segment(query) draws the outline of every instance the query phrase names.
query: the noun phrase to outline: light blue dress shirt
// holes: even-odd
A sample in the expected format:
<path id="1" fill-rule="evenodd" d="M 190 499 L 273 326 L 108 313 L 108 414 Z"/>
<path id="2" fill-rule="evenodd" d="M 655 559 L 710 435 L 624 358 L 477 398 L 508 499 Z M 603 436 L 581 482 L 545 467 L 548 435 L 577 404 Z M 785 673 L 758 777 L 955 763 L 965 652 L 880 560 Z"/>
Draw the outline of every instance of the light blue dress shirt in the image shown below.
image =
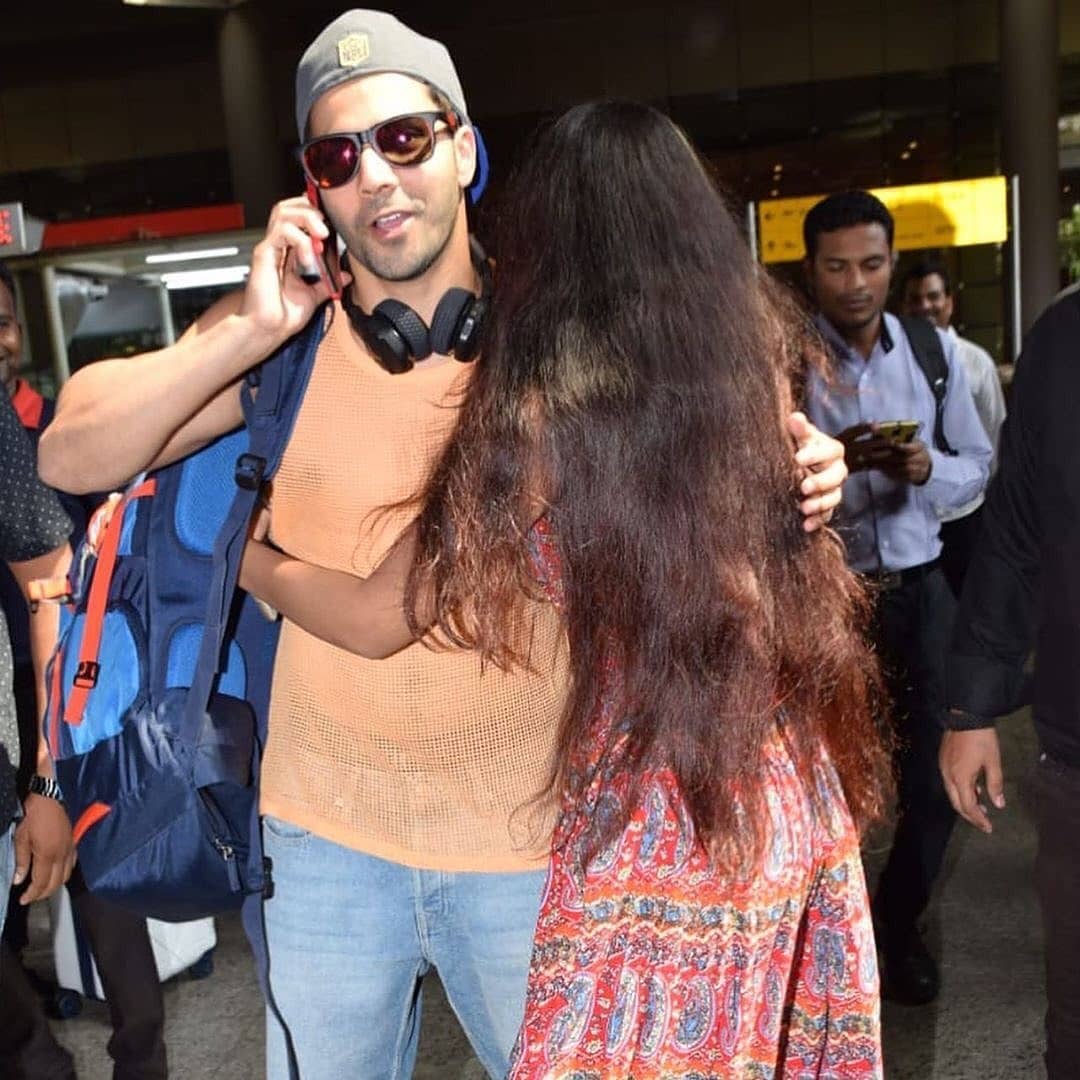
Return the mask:
<path id="1" fill-rule="evenodd" d="M 813 423 L 831 436 L 859 423 L 889 420 L 918 420 L 922 425 L 917 437 L 927 445 L 932 463 L 929 480 L 920 486 L 895 481 L 876 469 L 863 470 L 848 477 L 833 524 L 845 542 L 850 566 L 860 572 L 897 571 L 931 562 L 940 555 L 939 515 L 971 502 L 986 486 L 993 451 L 977 413 L 952 339 L 938 331 L 949 368 L 949 377 L 943 411 L 943 431 L 956 456 L 945 454 L 933 447 L 935 403 L 928 381 L 918 365 L 898 318 L 884 313 L 882 331 L 868 359 L 849 345 L 820 313 L 815 321 L 836 357 L 831 381 L 814 372 L 808 381 L 806 411 Z"/>

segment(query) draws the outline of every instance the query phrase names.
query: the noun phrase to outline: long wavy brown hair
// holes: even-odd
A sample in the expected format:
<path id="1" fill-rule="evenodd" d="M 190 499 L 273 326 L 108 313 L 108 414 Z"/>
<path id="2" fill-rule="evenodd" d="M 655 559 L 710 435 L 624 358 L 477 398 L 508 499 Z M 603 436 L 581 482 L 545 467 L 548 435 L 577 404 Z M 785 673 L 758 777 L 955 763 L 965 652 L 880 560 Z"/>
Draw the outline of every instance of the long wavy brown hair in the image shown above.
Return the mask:
<path id="1" fill-rule="evenodd" d="M 863 824 L 881 812 L 887 759 L 873 716 L 881 695 L 877 667 L 862 637 L 867 605 L 835 535 L 805 533 L 797 507 L 798 473 L 785 423 L 811 338 L 793 303 L 756 264 L 723 198 L 680 130 L 653 108 L 627 102 L 577 106 L 539 132 L 507 187 L 497 225 L 497 288 L 482 354 L 453 435 L 423 495 L 419 548 L 407 604 L 434 580 L 438 627 L 452 640 L 504 666 L 520 662 L 524 597 L 538 593 L 528 534 L 538 515 L 545 514 L 560 563 L 572 677 L 551 778 L 579 809 L 588 852 L 596 852 L 622 830 L 635 805 L 632 798 L 619 815 L 587 815 L 588 773 L 574 766 L 595 753 L 636 780 L 657 767 L 674 772 L 700 840 L 725 859 L 752 856 L 762 841 L 763 793 L 755 780 L 765 742 L 776 737 L 778 716 L 811 800 L 824 800 L 812 775 L 823 746 L 832 758 L 854 817 Z M 596 748 L 598 703 L 615 692 L 621 734 Z"/>

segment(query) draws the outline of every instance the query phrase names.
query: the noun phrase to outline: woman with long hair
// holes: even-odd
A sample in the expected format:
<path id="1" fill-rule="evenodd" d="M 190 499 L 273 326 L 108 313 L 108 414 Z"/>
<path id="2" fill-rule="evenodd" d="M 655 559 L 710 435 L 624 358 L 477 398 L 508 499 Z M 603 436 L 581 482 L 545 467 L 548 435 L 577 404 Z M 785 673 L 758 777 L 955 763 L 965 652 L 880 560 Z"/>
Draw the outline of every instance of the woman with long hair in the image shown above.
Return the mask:
<path id="1" fill-rule="evenodd" d="M 858 846 L 858 829 L 881 812 L 887 760 L 873 717 L 880 681 L 861 634 L 864 600 L 834 535 L 805 532 L 793 510 L 799 478 L 786 423 L 806 353 L 804 328 L 793 306 L 756 265 L 724 201 L 681 132 L 665 116 L 641 104 L 607 103 L 576 107 L 539 133 L 505 193 L 496 246 L 498 283 L 482 356 L 464 397 L 457 426 L 421 497 L 418 521 L 375 573 L 357 586 L 357 614 L 305 611 L 308 620 L 353 619 L 341 643 L 371 656 L 384 655 L 421 635 L 475 650 L 502 668 L 529 664 L 527 601 L 545 597 L 558 607 L 566 627 L 572 676 L 550 778 L 561 805 L 512 1077 L 880 1076 L 876 958 Z M 282 556 L 253 547 L 243 584 L 281 607 L 302 607 L 298 588 L 281 587 Z"/>

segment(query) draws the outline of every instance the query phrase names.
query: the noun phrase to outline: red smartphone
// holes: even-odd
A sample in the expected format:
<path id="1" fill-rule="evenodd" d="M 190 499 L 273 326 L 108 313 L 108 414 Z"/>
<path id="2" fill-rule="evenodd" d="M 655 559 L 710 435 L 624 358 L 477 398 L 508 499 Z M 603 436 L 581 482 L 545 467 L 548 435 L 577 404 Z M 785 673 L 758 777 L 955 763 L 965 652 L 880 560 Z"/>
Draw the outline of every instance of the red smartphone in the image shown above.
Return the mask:
<path id="1" fill-rule="evenodd" d="M 309 266 L 297 262 L 297 271 L 300 277 L 306 284 L 313 285 L 324 280 L 332 300 L 340 300 L 342 293 L 340 269 L 340 259 L 337 234 L 329 218 L 323 210 L 316 186 L 309 180 L 306 186 L 306 194 L 311 205 L 323 213 L 325 223 L 329 231 L 323 242 L 321 257 L 315 265 Z"/>

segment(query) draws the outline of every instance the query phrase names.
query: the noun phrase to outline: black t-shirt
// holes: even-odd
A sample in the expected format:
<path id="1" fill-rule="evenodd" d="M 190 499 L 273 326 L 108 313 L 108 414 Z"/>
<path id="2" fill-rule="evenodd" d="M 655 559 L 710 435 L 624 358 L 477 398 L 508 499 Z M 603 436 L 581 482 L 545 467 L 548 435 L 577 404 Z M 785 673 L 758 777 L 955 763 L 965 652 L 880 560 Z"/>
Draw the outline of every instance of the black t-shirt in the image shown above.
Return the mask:
<path id="1" fill-rule="evenodd" d="M 68 539 L 72 526 L 56 495 L 38 479 L 33 447 L 6 395 L 0 394 L 0 490 L 0 559 L 6 562 L 22 562 L 39 557 L 58 547 Z M 12 661 L 7 630 L 0 613 L 0 829 L 6 828 L 18 811 L 14 770 L 18 763 L 18 727 L 12 690 Z"/>
<path id="2" fill-rule="evenodd" d="M 16 669 L 31 665 L 28 613 L 21 590 L 7 566 L 0 560 L 0 606 L 6 619 Z M 57 495 L 63 508 L 74 524 L 70 542 L 73 551 L 83 537 L 90 516 L 104 498 L 101 494 L 78 496 L 59 491 Z M 55 414 L 55 402 L 48 398 L 40 398 L 41 407 L 34 426 L 28 426 L 27 416 L 19 416 L 24 428 L 27 433 L 36 456 L 37 446 L 41 436 Z M 22 743 L 25 754 L 28 722 L 26 716 L 20 716 Z M 24 759 L 22 768 L 25 773 L 27 763 Z"/>
<path id="3" fill-rule="evenodd" d="M 961 729 L 985 726 L 1016 707 L 1025 684 L 1024 664 L 1033 646 L 1036 651 L 1033 714 L 1042 749 L 1066 763 L 1080 767 L 1080 527 L 1080 441 L 1077 436 L 1076 410 L 1080 397 L 1080 291 L 1072 290 L 1053 303 L 1032 326 L 1017 365 L 999 451 L 999 468 L 990 485 L 975 553 L 967 573 L 947 672 L 949 704 L 969 714 L 945 716 L 946 725 Z"/>

